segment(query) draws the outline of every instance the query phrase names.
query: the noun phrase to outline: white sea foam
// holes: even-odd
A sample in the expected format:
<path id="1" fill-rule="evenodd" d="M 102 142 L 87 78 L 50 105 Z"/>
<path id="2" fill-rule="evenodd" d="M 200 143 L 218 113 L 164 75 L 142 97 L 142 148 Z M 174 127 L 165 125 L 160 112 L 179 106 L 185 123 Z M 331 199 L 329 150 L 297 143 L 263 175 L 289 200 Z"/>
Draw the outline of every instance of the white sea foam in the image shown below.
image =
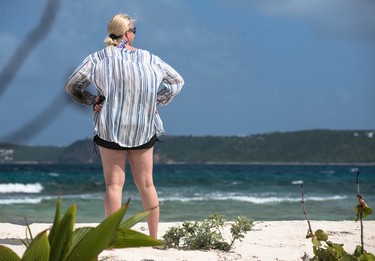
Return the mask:
<path id="1" fill-rule="evenodd" d="M 322 174 L 333 174 L 336 172 L 333 170 L 324 170 L 319 172 Z"/>
<path id="2" fill-rule="evenodd" d="M 82 194 L 78 195 L 80 199 L 87 200 L 101 200 L 103 199 L 103 195 L 101 194 Z M 77 195 L 73 195 L 70 197 L 74 198 L 78 196 Z"/>
<path id="3" fill-rule="evenodd" d="M 347 198 L 347 196 L 342 196 L 334 195 L 336 196 L 326 197 L 308 197 L 304 200 L 311 201 L 320 201 L 337 200 L 342 200 Z"/>
<path id="4" fill-rule="evenodd" d="M 267 204 L 272 203 L 293 202 L 297 202 L 301 201 L 301 198 L 281 197 L 263 197 L 265 198 L 246 196 L 235 196 L 233 197 L 228 197 L 227 199 L 223 198 L 222 200 L 229 200 L 231 199 L 236 201 L 240 201 L 249 202 L 255 204 Z M 320 201 L 337 200 L 341 200 L 346 198 L 346 196 L 330 196 L 328 197 L 309 197 L 305 198 L 305 201 Z"/>
<path id="5" fill-rule="evenodd" d="M 44 199 L 41 197 L 37 197 L 39 198 L 14 198 L 4 199 L 0 199 L 0 205 L 20 204 L 39 204 Z"/>
<path id="6" fill-rule="evenodd" d="M 296 185 L 303 184 L 303 180 L 296 180 L 291 182 L 292 185 Z"/>
<path id="7" fill-rule="evenodd" d="M 39 183 L 30 184 L 12 183 L 8 183 L 6 184 L 0 184 L 0 193 L 39 193 L 43 190 L 43 186 Z"/>
<path id="8" fill-rule="evenodd" d="M 247 202 L 255 204 L 269 204 L 273 203 L 294 202 L 300 202 L 302 198 L 298 197 L 295 198 L 291 197 L 279 197 L 273 196 L 265 197 L 261 197 L 242 195 L 217 195 L 212 194 L 204 196 L 186 197 L 180 196 L 182 197 L 171 196 L 173 197 L 162 197 L 158 199 L 161 201 L 177 201 L 184 202 L 195 201 L 214 200 L 221 201 L 230 200 L 234 201 Z M 335 196 L 317 197 L 306 197 L 304 201 L 325 201 L 338 200 L 342 200 L 347 198 L 346 196 L 342 196 L 334 195 Z"/>
<path id="9" fill-rule="evenodd" d="M 182 202 L 197 201 L 210 200 L 212 199 L 201 197 L 185 197 L 181 196 L 183 197 L 159 197 L 159 201 L 177 201 Z"/>

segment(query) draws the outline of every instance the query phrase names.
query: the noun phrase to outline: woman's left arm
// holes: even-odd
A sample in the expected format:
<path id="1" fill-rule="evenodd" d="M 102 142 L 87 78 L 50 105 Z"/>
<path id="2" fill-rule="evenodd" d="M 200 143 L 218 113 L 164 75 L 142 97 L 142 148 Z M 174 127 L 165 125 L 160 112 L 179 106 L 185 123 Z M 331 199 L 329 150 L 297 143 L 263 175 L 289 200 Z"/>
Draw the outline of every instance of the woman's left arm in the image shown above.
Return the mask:
<path id="1" fill-rule="evenodd" d="M 164 86 L 157 94 L 157 104 L 160 105 L 167 105 L 181 90 L 184 84 L 184 81 L 180 74 L 168 64 L 160 60 L 160 65 L 162 69 L 164 75 L 163 80 L 162 82 Z"/>

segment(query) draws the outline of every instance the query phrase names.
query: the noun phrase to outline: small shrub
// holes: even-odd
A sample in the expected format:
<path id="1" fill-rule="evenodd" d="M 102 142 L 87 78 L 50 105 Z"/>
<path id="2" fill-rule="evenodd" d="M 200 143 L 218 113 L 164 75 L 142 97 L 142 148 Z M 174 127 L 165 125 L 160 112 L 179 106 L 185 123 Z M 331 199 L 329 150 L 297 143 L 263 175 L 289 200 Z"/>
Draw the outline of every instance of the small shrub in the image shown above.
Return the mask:
<path id="1" fill-rule="evenodd" d="M 182 248 L 191 250 L 206 249 L 217 249 L 225 251 L 229 251 L 236 240 L 242 241 L 245 235 L 253 226 L 253 221 L 243 216 L 238 217 L 231 226 L 230 232 L 231 230 L 232 239 L 230 243 L 225 241 L 221 232 L 225 223 L 224 218 L 220 215 L 217 214 L 209 216 L 206 220 L 199 222 L 186 221 L 180 226 L 174 226 L 168 229 L 164 235 L 163 240 L 166 247 Z"/>

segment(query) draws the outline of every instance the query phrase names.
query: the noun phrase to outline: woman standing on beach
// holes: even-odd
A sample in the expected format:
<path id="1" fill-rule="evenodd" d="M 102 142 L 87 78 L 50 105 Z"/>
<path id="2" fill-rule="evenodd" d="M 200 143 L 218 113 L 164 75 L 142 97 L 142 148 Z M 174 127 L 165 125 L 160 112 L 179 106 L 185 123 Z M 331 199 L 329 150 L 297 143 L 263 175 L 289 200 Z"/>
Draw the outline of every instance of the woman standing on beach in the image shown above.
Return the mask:
<path id="1" fill-rule="evenodd" d="M 88 56 L 78 67 L 70 77 L 65 87 L 66 91 L 76 102 L 93 106 L 94 141 L 98 145 L 101 156 L 106 187 L 104 203 L 106 217 L 119 209 L 122 204 L 122 190 L 125 183 L 125 172 L 126 158 L 129 162 L 135 183 L 140 193 L 144 209 L 152 211 L 147 218 L 150 237 L 157 238 L 159 218 L 159 207 L 158 196 L 153 181 L 153 148 L 158 136 L 164 132 L 163 125 L 156 108 L 157 105 L 167 105 L 180 91 L 184 83 L 182 77 L 169 65 L 156 56 L 145 50 L 133 48 L 132 44 L 136 33 L 133 19 L 126 14 L 117 14 L 108 22 L 108 35 L 104 40 L 107 47 Z M 90 84 L 94 85 L 97 91 L 97 96 L 85 90 Z M 157 90 L 162 83 L 164 88 Z"/>

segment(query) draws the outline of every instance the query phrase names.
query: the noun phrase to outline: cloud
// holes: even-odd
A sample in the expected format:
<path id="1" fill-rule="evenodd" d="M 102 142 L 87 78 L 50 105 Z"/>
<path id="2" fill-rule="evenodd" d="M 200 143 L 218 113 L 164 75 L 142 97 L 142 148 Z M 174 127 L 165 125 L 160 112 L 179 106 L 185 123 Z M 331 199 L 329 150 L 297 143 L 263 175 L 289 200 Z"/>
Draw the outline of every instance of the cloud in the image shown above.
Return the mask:
<path id="1" fill-rule="evenodd" d="M 362 41 L 375 41 L 375 2 L 372 0 L 316 0 L 312 1 L 304 0 L 286 0 L 282 1 L 276 0 L 265 1 L 259 0 L 254 0 L 254 8 L 267 15 L 274 16 L 289 16 L 310 21 L 314 24 L 316 32 L 327 37 L 336 37 Z"/>

